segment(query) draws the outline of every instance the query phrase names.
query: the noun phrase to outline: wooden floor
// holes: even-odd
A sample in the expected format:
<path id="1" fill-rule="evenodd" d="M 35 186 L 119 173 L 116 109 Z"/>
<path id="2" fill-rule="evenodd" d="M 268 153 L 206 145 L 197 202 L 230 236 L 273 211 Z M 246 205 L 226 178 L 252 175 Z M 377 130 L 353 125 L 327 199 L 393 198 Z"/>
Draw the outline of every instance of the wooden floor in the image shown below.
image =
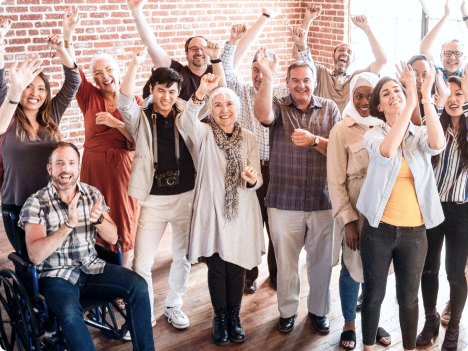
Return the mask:
<path id="1" fill-rule="evenodd" d="M 333 268 L 333 281 L 332 309 L 328 316 L 331 322 L 331 332 L 327 335 L 322 335 L 316 331 L 307 315 L 306 299 L 308 292 L 305 258 L 305 252 L 301 254 L 300 261 L 302 284 L 301 300 L 299 314 L 293 331 L 289 335 L 278 332 L 278 314 L 276 291 L 269 286 L 268 273 L 265 255 L 261 264 L 257 293 L 250 295 L 244 295 L 241 313 L 241 321 L 246 333 L 246 340 L 244 344 L 230 344 L 224 347 L 215 346 L 211 339 L 211 323 L 213 315 L 207 284 L 207 265 L 199 264 L 192 267 L 188 290 L 184 298 L 184 305 L 182 309 L 190 319 L 191 326 L 185 330 L 178 330 L 168 323 L 164 315 L 164 300 L 169 290 L 167 280 L 171 263 L 170 225 L 161 242 L 153 268 L 153 283 L 155 298 L 155 314 L 158 324 L 152 329 L 156 350 L 217 350 L 221 349 L 252 350 L 346 350 L 339 346 L 340 333 L 343 326 L 338 287 L 339 267 Z M 383 304 L 380 324 L 391 334 L 392 344 L 387 348 L 377 345 L 375 350 L 402 350 L 398 313 L 398 306 L 396 301 L 394 276 L 389 276 L 387 294 Z M 94 329 L 89 328 L 98 350 L 113 351 L 133 350 L 131 342 L 108 340 Z M 7 257 L 12 250 L 4 232 L 3 225 L 0 223 L 0 268 L 12 266 Z M 468 313 L 465 313 L 461 323 L 459 350 L 468 350 Z M 442 269 L 440 281 L 441 288 L 439 293 L 438 308 L 441 312 L 448 298 L 448 284 Z M 445 328 L 441 328 L 440 337 L 431 345 L 419 349 L 424 350 L 439 350 L 445 333 Z M 356 318 L 357 331 L 357 350 L 362 350 L 361 325 L 360 312 Z M 424 324 L 423 311 L 420 296 L 419 332 Z"/>

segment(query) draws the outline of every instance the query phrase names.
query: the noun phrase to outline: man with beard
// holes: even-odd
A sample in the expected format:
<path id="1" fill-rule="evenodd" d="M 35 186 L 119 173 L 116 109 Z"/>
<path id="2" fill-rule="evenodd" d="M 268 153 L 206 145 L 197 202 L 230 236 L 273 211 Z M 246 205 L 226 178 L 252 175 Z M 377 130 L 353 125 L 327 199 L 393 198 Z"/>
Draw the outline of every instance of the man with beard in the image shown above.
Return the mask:
<path id="1" fill-rule="evenodd" d="M 147 0 L 126 0 L 135 22 L 137 30 L 144 45 L 148 47 L 148 52 L 154 64 L 154 69 L 161 67 L 169 67 L 180 73 L 183 79 L 179 97 L 186 101 L 194 94 L 200 85 L 201 77 L 206 74 L 211 73 L 221 77 L 218 87 L 225 87 L 225 82 L 224 75 L 220 58 L 212 56 L 212 51 L 219 48 L 218 44 L 208 42 L 203 36 L 196 36 L 188 38 L 185 43 L 185 49 L 187 66 L 171 59 L 167 52 L 158 44 L 152 29 L 148 24 L 145 18 L 142 10 Z M 143 98 L 149 97 L 149 93 L 144 91 Z"/>
<path id="2" fill-rule="evenodd" d="M 444 80 L 447 81 L 449 77 L 456 76 L 461 77 L 462 68 L 464 56 L 463 57 L 464 48 L 464 44 L 457 39 L 452 39 L 442 44 L 440 57 L 443 67 L 435 66 L 436 70 L 440 70 L 443 72 Z M 435 41 L 443 26 L 448 19 L 450 14 L 450 9 L 447 1 L 445 5 L 445 11 L 444 15 L 440 20 L 427 34 L 421 42 L 420 47 L 420 53 L 428 57 L 429 60 L 433 61 L 433 57 L 431 51 L 431 49 Z M 461 9 L 463 20 L 468 28 L 468 11 L 465 0 L 461 5 Z"/>
<path id="3" fill-rule="evenodd" d="M 317 85 L 314 92 L 314 95 L 335 101 L 341 113 L 342 113 L 349 100 L 349 96 L 350 82 L 355 75 L 364 72 L 371 72 L 378 75 L 383 67 L 387 63 L 387 59 L 382 47 L 375 37 L 368 23 L 366 16 L 357 16 L 351 18 L 352 22 L 358 27 L 362 29 L 368 37 L 375 59 L 370 65 L 363 69 L 357 70 L 351 74 L 347 72 L 349 65 L 355 61 L 355 52 L 349 43 L 342 43 L 336 46 L 332 56 L 334 65 L 334 69 L 330 70 L 323 65 L 315 63 L 317 74 Z M 305 10 L 305 15 L 301 27 L 308 31 L 310 25 L 314 19 L 320 16 L 322 9 L 322 5 L 312 5 Z M 304 50 L 304 48 L 297 47 L 299 51 Z"/>
<path id="4" fill-rule="evenodd" d="M 107 263 L 98 257 L 95 248 L 97 234 L 108 243 L 116 244 L 118 238 L 116 226 L 109 216 L 107 207 L 99 190 L 89 185 L 77 181 L 80 173 L 80 155 L 76 146 L 70 143 L 60 142 L 53 147 L 47 168 L 51 178 L 50 183 L 27 200 L 20 214 L 18 225 L 25 230 L 28 254 L 38 273 L 40 291 L 45 297 L 49 307 L 57 317 L 70 351 L 95 350 L 92 338 L 83 320 L 83 311 L 79 302 L 81 298 L 127 299 L 127 321 L 134 344 L 134 348 L 140 350 L 154 350 L 151 325 L 150 308 L 145 280 L 136 273 L 123 267 Z"/>

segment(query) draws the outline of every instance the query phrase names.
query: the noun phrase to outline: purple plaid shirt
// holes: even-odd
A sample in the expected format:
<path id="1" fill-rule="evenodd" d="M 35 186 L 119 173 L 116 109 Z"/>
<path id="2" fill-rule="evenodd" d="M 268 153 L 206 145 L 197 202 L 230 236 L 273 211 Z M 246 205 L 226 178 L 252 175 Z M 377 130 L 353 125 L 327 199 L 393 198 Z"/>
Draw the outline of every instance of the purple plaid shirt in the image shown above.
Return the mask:
<path id="1" fill-rule="evenodd" d="M 303 211 L 307 212 L 332 209 L 328 191 L 326 167 L 327 163 L 326 157 L 312 147 L 297 146 L 291 141 L 291 136 L 295 129 L 301 128 L 321 137 L 328 139 L 331 128 L 342 119 L 341 115 L 336 104 L 331 100 L 313 96 L 307 112 L 303 113 L 299 108 L 294 105 L 292 98 L 288 96 L 280 99 L 273 97 L 273 104 L 274 120 L 270 126 L 270 181 L 265 206 L 285 210 Z"/>

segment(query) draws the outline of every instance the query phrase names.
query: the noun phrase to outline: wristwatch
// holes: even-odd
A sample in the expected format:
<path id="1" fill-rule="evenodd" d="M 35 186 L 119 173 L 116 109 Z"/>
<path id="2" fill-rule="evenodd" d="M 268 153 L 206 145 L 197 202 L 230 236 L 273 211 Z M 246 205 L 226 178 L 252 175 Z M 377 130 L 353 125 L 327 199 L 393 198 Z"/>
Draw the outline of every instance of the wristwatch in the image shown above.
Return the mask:
<path id="1" fill-rule="evenodd" d="M 103 223 L 104 219 L 104 217 L 102 213 L 101 213 L 100 217 L 98 219 L 94 224 L 94 225 L 98 225 Z"/>
<path id="2" fill-rule="evenodd" d="M 311 146 L 314 147 L 318 145 L 320 140 L 318 136 L 315 136 L 314 144 Z"/>

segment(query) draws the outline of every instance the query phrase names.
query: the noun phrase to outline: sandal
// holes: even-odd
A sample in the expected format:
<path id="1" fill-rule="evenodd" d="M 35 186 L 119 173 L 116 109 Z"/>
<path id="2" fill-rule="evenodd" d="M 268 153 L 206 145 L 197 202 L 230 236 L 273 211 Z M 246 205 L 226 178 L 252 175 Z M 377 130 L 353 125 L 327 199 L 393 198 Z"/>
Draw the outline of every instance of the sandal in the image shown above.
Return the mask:
<path id="1" fill-rule="evenodd" d="M 380 341 L 383 337 L 384 338 L 390 337 L 390 334 L 383 329 L 382 327 L 378 327 L 376 337 L 376 343 L 378 343 L 384 346 L 388 346 L 391 344 L 391 340 L 390 339 L 390 343 L 386 344 Z"/>
<path id="2" fill-rule="evenodd" d="M 125 310 L 125 301 L 124 303 L 123 299 L 119 298 L 118 297 L 115 301 L 121 310 Z"/>
<path id="3" fill-rule="evenodd" d="M 352 350 L 356 347 L 356 334 L 354 330 L 349 330 L 341 333 L 340 342 L 340 346 L 341 346 L 347 349 Z M 342 342 L 346 342 L 346 341 L 350 342 L 354 342 L 354 346 L 352 347 L 348 347 L 343 345 Z"/>

